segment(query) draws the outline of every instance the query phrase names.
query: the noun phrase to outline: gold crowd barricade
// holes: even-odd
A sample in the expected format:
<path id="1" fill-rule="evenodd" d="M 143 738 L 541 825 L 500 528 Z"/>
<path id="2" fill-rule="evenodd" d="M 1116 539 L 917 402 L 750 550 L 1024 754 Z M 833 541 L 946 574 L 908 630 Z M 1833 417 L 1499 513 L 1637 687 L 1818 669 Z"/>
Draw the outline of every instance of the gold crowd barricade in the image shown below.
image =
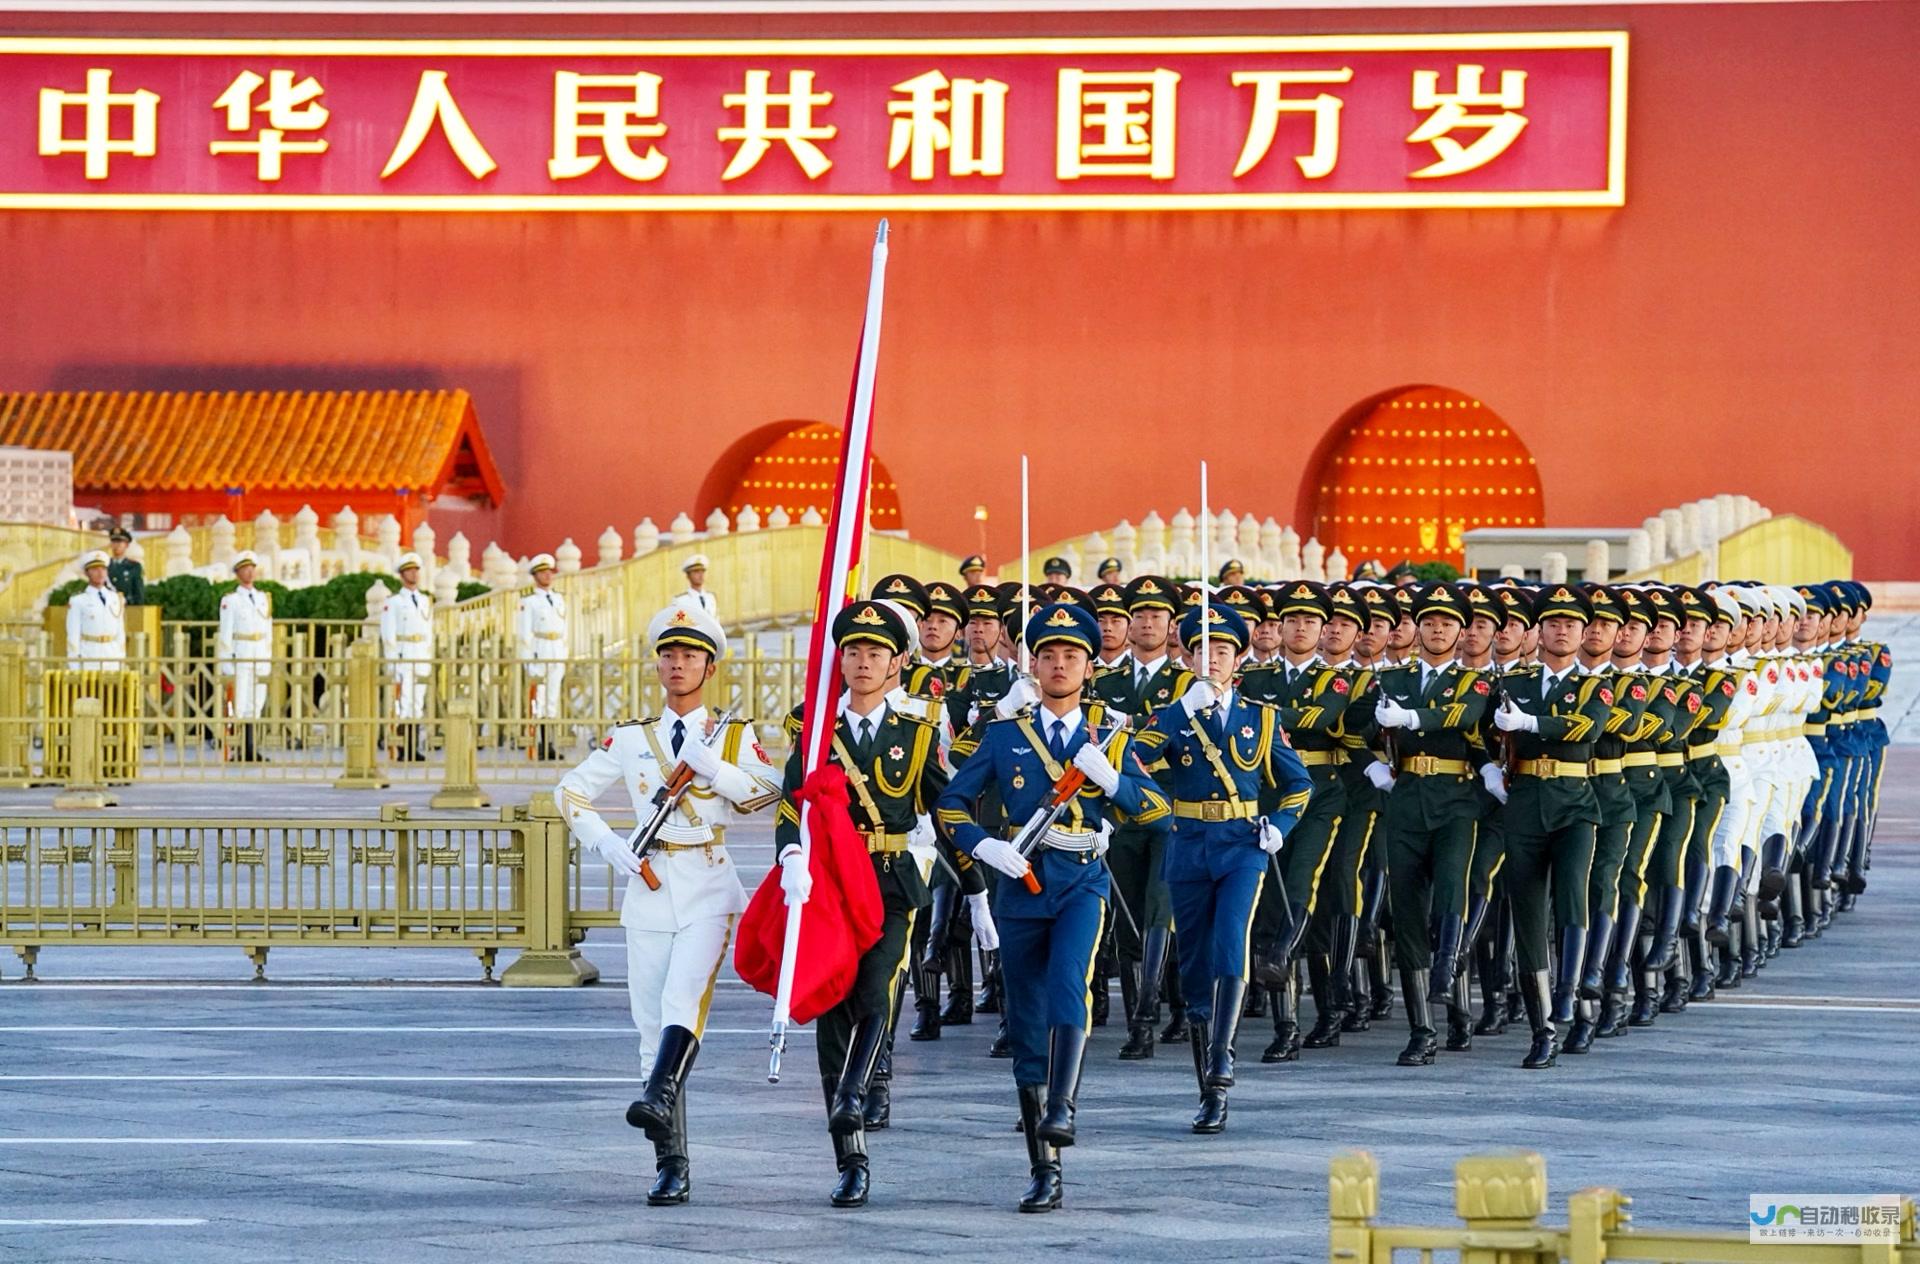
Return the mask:
<path id="1" fill-rule="evenodd" d="M 73 772 L 76 701 L 95 698 L 100 704 L 97 775 L 107 783 L 124 784 L 138 779 L 140 762 L 140 723 L 144 707 L 141 673 L 131 670 L 56 669 L 46 672 L 43 701 L 46 724 L 45 780 L 67 781 Z"/>
<path id="2" fill-rule="evenodd" d="M 1380 1169 L 1374 1156 L 1364 1151 L 1336 1155 L 1329 1165 L 1329 1260 L 1334 1264 L 1432 1264 L 1437 1256 L 1451 1257 L 1463 1264 L 1870 1264 L 1920 1264 L 1913 1199 L 1902 1195 L 1897 1242 L 1756 1243 L 1745 1233 L 1631 1227 L 1631 1198 L 1613 1188 L 1585 1188 L 1569 1196 L 1566 1228 L 1540 1224 L 1548 1208 L 1546 1161 L 1536 1152 L 1524 1151 L 1468 1156 L 1455 1167 L 1455 1209 L 1462 1225 L 1441 1227 L 1379 1225 Z"/>
<path id="3" fill-rule="evenodd" d="M 495 816 L 413 816 L 403 804 L 385 805 L 376 817 L 294 820 L 272 817 L 186 818 L 133 814 L 0 817 L 0 944 L 12 947 L 32 974 L 40 951 L 52 946 L 230 946 L 243 950 L 263 978 L 268 954 L 276 946 L 464 948 L 477 956 L 488 980 L 502 949 L 520 953 L 499 981 L 509 986 L 579 986 L 599 977 L 576 947 L 590 926 L 609 925 L 610 895 L 576 916 L 572 900 L 594 898 L 591 875 L 575 874 L 575 845 L 549 794 L 503 809 Z M 610 869 L 591 864 L 600 873 L 611 893 Z"/>

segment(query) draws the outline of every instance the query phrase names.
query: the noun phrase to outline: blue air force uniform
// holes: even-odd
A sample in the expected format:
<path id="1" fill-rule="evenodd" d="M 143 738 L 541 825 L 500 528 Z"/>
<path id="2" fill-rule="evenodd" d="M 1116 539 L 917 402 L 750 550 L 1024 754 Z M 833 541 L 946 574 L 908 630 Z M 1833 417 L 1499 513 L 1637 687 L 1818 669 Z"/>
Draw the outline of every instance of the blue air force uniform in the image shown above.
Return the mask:
<path id="1" fill-rule="evenodd" d="M 1260 840 L 1264 820 L 1284 837 L 1304 811 L 1313 790 L 1311 778 L 1280 730 L 1278 709 L 1228 691 L 1212 707 L 1190 715 L 1184 703 L 1160 710 L 1136 741 L 1173 798 L 1174 829 L 1166 856 L 1166 872 L 1178 938 L 1179 966 L 1203 1104 L 1194 1131 L 1220 1132 L 1226 1119 L 1225 1089 L 1232 1085 L 1232 1047 L 1249 977 L 1253 913 L 1271 861 Z M 1231 641 L 1243 655 L 1250 641 L 1246 621 L 1232 609 L 1208 606 L 1206 637 Z M 1202 642 L 1201 609 L 1189 609 L 1179 625 L 1182 642 L 1192 649 Z M 1262 793 L 1274 807 L 1261 811 Z"/>

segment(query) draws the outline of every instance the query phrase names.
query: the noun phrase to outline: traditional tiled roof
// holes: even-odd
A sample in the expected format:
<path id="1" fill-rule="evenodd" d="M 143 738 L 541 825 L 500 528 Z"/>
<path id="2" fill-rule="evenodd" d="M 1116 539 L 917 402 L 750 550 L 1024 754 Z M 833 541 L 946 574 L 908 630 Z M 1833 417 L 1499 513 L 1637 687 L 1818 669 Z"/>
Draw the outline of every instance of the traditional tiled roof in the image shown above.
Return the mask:
<path id="1" fill-rule="evenodd" d="M 389 390 L 385 391 L 277 391 L 29 392 L 0 394 L 0 445 L 65 450 L 73 453 L 73 483 L 77 491 L 297 490 L 315 488 L 464 494 L 499 503 L 505 491 L 482 436 L 467 391 Z"/>

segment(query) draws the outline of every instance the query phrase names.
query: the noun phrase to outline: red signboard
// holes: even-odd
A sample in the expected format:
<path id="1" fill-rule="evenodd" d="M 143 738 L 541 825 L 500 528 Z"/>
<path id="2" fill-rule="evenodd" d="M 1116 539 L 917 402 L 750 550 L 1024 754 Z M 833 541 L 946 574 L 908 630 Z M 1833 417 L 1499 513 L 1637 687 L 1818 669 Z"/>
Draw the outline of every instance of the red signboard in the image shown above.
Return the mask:
<path id="1" fill-rule="evenodd" d="M 0 39 L 0 206 L 72 208 L 321 209 L 1232 209 L 1489 206 L 1616 206 L 1624 204 L 1626 34 L 1556 33 L 1258 38 L 686 41 L 272 41 Z"/>

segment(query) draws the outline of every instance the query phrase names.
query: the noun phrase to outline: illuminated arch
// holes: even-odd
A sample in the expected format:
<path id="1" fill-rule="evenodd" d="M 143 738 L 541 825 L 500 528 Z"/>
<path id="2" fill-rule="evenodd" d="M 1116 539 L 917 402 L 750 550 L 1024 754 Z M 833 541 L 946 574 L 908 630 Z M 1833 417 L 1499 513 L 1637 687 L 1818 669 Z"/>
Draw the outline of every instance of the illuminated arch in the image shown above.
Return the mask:
<path id="1" fill-rule="evenodd" d="M 1413 384 L 1364 399 L 1340 418 L 1319 446 L 1302 486 L 1297 517 L 1330 551 L 1337 545 L 1354 566 L 1365 560 L 1444 560 L 1459 566 L 1464 562 L 1463 532 L 1478 526 L 1538 527 L 1544 522 L 1544 497 L 1534 456 L 1506 422 L 1476 398 L 1446 387 Z"/>
<path id="2" fill-rule="evenodd" d="M 837 472 L 843 431 L 838 425 L 795 418 L 758 427 L 727 447 L 705 478 L 697 501 L 701 521 L 717 506 L 731 518 L 750 503 L 764 518 L 778 505 L 796 522 L 809 507 L 828 517 Z M 869 500 L 871 525 L 876 530 L 900 530 L 904 526 L 896 483 L 882 461 L 875 457 Z"/>

